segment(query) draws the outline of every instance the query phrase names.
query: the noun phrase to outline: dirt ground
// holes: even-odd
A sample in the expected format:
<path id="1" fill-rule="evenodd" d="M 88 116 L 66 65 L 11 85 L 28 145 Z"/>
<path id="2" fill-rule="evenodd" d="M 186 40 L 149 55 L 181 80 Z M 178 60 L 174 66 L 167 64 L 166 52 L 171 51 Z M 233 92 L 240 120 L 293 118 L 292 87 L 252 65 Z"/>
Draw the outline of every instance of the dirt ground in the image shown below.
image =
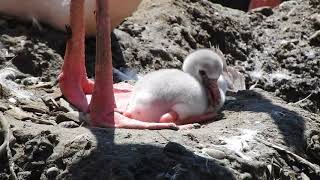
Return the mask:
<path id="1" fill-rule="evenodd" d="M 87 126 L 83 120 L 84 114 L 77 111 L 62 97 L 56 82 L 63 60 L 63 56 L 67 35 L 44 24 L 39 27 L 4 15 L 0 15 L 0 179 L 111 179 L 148 180 L 152 178 L 161 180 L 246 179 L 320 179 L 320 32 L 320 0 L 299 0 L 285 1 L 275 9 L 261 8 L 249 13 L 225 7 L 207 0 L 145 0 L 135 14 L 120 25 L 112 34 L 112 46 L 114 67 L 122 71 L 136 72 L 141 75 L 154 70 L 165 68 L 180 68 L 186 55 L 198 48 L 218 46 L 226 56 L 228 64 L 238 69 L 246 78 L 247 90 L 230 95 L 217 121 L 206 123 L 194 129 L 174 131 L 170 130 L 137 130 L 92 128 Z M 95 38 L 87 38 L 86 63 L 90 78 L 94 76 Z M 116 73 L 115 80 L 126 79 Z"/>

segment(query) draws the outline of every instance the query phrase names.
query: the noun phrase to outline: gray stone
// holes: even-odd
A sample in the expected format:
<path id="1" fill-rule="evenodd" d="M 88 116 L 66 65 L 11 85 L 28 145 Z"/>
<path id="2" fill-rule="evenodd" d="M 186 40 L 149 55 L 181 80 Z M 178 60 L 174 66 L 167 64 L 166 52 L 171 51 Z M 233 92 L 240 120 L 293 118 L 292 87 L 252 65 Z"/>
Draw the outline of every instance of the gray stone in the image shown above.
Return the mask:
<path id="1" fill-rule="evenodd" d="M 51 177 L 49 178 L 53 178 L 56 177 L 59 173 L 59 169 L 56 167 L 52 167 L 46 170 L 46 176 Z"/>
<path id="2" fill-rule="evenodd" d="M 217 159 L 224 159 L 226 156 L 226 154 L 222 151 L 216 149 L 210 148 L 204 148 L 203 151 L 204 152 L 210 156 L 211 157 Z"/>
<path id="3" fill-rule="evenodd" d="M 71 104 L 64 99 L 62 98 L 60 98 L 59 102 L 60 100 L 60 109 L 65 112 L 71 112 L 75 110 L 76 110 Z"/>
<path id="4" fill-rule="evenodd" d="M 316 46 L 320 46 L 320 30 L 316 31 L 313 35 L 311 35 L 309 39 L 310 43 L 311 44 Z"/>
<path id="5" fill-rule="evenodd" d="M 80 124 L 86 120 L 86 118 L 85 113 L 80 112 L 76 111 L 70 111 L 72 112 L 63 113 L 59 114 L 56 118 L 56 122 L 59 123 L 68 121 L 72 121 L 78 124 Z"/>
<path id="6" fill-rule="evenodd" d="M 75 122 L 73 121 L 65 121 L 60 123 L 59 122 L 59 126 L 65 128 L 76 128 L 80 126 Z"/>

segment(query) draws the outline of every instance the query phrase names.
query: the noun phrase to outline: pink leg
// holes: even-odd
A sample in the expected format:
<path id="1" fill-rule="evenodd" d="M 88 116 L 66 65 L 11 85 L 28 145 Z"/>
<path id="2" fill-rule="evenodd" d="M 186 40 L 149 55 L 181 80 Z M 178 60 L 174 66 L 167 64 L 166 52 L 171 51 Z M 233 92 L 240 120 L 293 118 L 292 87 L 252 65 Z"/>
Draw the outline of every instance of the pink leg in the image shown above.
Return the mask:
<path id="1" fill-rule="evenodd" d="M 59 76 L 59 84 L 62 94 L 67 98 L 70 103 L 74 105 L 80 110 L 87 113 L 88 107 L 88 103 L 85 97 L 85 93 L 92 91 L 93 85 L 93 81 L 88 81 L 85 67 L 84 40 L 85 42 L 84 13 L 84 0 L 72 0 L 70 7 L 70 17 L 71 33 L 72 35 L 70 39 L 68 40 L 61 74 Z"/>
<path id="2" fill-rule="evenodd" d="M 110 28 L 109 5 L 109 0 L 96 0 L 96 4 L 97 6 L 96 11 L 97 33 L 96 41 L 97 41 L 96 61 L 95 84 L 92 98 L 90 106 L 90 110 L 91 124 L 95 126 L 112 127 L 124 128 L 147 129 L 162 129 L 166 128 L 173 129 L 177 129 L 177 126 L 173 123 L 151 123 L 143 122 L 126 117 L 119 113 L 115 111 L 116 106 L 115 101 L 113 85 L 112 70 L 112 60 L 110 40 Z M 122 91 L 117 89 L 114 91 Z"/>
<path id="3" fill-rule="evenodd" d="M 72 36 L 68 41 L 61 74 L 59 76 L 59 85 L 62 93 L 70 103 L 77 107 L 80 111 L 87 112 L 88 110 L 88 103 L 89 101 L 85 99 L 85 94 L 93 94 L 94 82 L 88 79 L 85 67 L 85 50 L 84 46 L 85 36 L 85 31 L 83 15 L 84 15 L 84 0 L 72 0 L 70 7 L 70 24 Z M 127 102 L 133 87 L 131 85 L 124 83 L 114 84 L 114 92 L 116 95 L 116 99 L 119 100 L 118 104 L 123 108 Z"/>

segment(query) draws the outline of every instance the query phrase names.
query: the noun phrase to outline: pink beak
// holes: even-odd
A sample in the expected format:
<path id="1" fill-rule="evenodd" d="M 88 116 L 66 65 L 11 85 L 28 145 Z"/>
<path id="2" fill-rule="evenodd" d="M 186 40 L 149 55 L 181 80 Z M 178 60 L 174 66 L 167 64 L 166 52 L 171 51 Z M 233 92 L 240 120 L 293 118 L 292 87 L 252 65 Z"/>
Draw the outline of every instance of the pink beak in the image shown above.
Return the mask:
<path id="1" fill-rule="evenodd" d="M 209 79 L 206 73 L 202 71 L 201 70 L 200 74 L 202 78 L 203 82 L 204 85 L 207 90 L 208 95 L 209 107 L 212 106 L 214 108 L 218 105 L 219 105 L 221 98 L 219 89 L 217 81 L 217 79 Z"/>

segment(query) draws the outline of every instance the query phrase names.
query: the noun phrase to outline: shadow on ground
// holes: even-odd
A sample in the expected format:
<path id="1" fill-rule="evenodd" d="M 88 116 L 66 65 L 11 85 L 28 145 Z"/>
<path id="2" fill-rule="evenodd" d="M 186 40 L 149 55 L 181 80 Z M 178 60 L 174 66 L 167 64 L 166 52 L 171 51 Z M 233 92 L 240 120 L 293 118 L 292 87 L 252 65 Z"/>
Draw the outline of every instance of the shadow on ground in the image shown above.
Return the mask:
<path id="1" fill-rule="evenodd" d="M 284 107 L 285 105 L 281 106 L 271 101 L 270 95 L 262 94 L 258 92 L 262 90 L 256 91 L 252 91 L 248 90 L 246 91 L 242 91 L 237 94 L 237 100 L 233 101 L 227 102 L 224 109 L 236 112 L 244 112 L 246 111 L 260 113 L 265 113 L 269 115 L 280 132 L 285 143 L 284 145 L 288 147 L 294 148 L 295 151 L 302 153 L 306 144 L 304 136 L 306 126 L 305 120 L 301 115 L 294 111 L 288 109 Z M 283 100 L 281 103 L 285 103 Z"/>

